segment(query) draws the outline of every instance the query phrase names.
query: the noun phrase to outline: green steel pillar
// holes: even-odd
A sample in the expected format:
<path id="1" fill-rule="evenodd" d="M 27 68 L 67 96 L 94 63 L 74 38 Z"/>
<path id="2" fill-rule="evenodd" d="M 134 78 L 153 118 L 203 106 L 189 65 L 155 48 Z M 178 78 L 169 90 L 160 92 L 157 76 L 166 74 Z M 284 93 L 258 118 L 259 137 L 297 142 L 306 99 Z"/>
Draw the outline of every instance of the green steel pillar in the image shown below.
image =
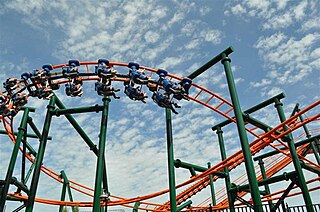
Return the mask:
<path id="1" fill-rule="evenodd" d="M 139 200 L 137 203 L 136 201 L 133 208 L 133 212 L 138 212 L 138 208 L 140 204 Z"/>
<path id="2" fill-rule="evenodd" d="M 314 154 L 318 164 L 320 165 L 320 158 L 319 156 L 320 152 L 318 148 L 318 153 L 317 155 L 317 150 L 315 144 L 314 144 L 315 142 L 317 146 L 318 140 L 316 139 L 313 140 L 315 141 L 311 141 L 310 144 L 312 150 Z M 306 124 L 304 125 L 303 126 L 304 130 L 306 134 L 306 137 L 309 138 L 311 137 L 311 135 L 308 128 Z M 302 115 L 299 115 L 299 118 L 303 123 L 304 119 Z M 300 110 L 301 109 L 297 108 L 297 112 L 300 112 Z"/>
<path id="3" fill-rule="evenodd" d="M 314 212 L 313 205 L 312 207 L 312 202 L 308 188 L 306 182 L 302 169 L 300 161 L 298 155 L 297 155 L 295 146 L 293 140 L 292 134 L 290 132 L 285 139 L 287 143 L 290 150 L 291 157 L 296 171 L 298 176 L 298 184 L 302 192 L 303 196 L 306 206 L 308 212 Z M 285 114 L 283 108 L 283 104 L 279 99 L 275 99 L 275 106 L 276 108 L 281 122 L 285 122 L 286 120 Z M 285 125 L 283 126 L 284 130 L 288 130 L 288 127 Z"/>
<path id="4" fill-rule="evenodd" d="M 90 148 L 91 152 L 92 150 L 97 157 L 98 155 L 98 150 L 96 146 L 84 131 L 80 126 L 76 120 L 75 120 L 71 114 L 66 113 L 65 116 L 70 123 L 75 129 L 78 133 L 83 139 Z M 66 111 L 67 109 L 57 96 L 56 98 L 56 104 L 59 109 Z M 105 172 L 103 174 L 103 183 L 105 189 L 107 186 L 107 180 L 106 167 L 105 160 L 103 160 L 104 164 L 104 168 Z M 94 112 L 99 112 L 100 110 L 100 106 L 92 106 L 88 108 L 90 109 L 91 107 L 91 112 L 96 111 Z M 72 109 L 74 113 L 75 112 L 79 112 L 79 111 Z M 102 106 L 101 106 L 102 108 L 104 107 Z"/>
<path id="5" fill-rule="evenodd" d="M 61 176 L 63 180 L 63 185 L 61 195 L 61 201 L 65 201 L 66 191 L 68 191 L 69 199 L 72 203 L 73 201 L 73 199 L 71 190 L 69 181 L 64 171 L 63 170 L 59 173 L 61 173 L 60 177 Z M 63 205 L 60 205 L 59 210 L 59 212 L 62 212 L 63 210 Z M 72 205 L 72 210 L 73 212 L 75 211 L 75 207 L 73 206 Z"/>
<path id="6" fill-rule="evenodd" d="M 225 167 L 224 169 L 225 175 L 226 173 L 225 181 L 227 193 L 228 199 L 229 204 L 230 212 L 235 212 L 234 201 L 233 194 L 232 196 L 230 189 L 231 191 L 232 186 L 230 178 L 229 173 L 228 167 Z M 218 126 L 216 132 L 218 136 L 220 150 L 222 162 L 224 159 L 225 161 L 227 157 L 226 154 L 225 146 L 223 136 L 223 132 L 219 126 Z"/>
<path id="7" fill-rule="evenodd" d="M 41 168 L 43 161 L 46 146 L 47 142 L 47 138 L 48 136 L 52 118 L 52 111 L 54 110 L 55 106 L 55 96 L 51 97 L 50 101 L 47 107 L 47 113 L 46 115 L 44 124 L 41 138 L 39 146 L 38 151 L 37 157 L 35 163 L 36 164 L 34 170 L 32 179 L 30 187 L 30 192 L 27 203 L 26 204 L 26 212 L 32 212 L 37 189 L 40 175 Z"/>
<path id="8" fill-rule="evenodd" d="M 171 212 L 175 212 L 177 211 L 176 198 L 175 178 L 174 163 L 174 149 L 173 144 L 172 127 L 171 110 L 167 108 L 165 109 L 166 113 L 166 123 L 167 141 L 167 145 L 168 165 L 169 182 L 170 198 L 170 210 Z"/>
<path id="9" fill-rule="evenodd" d="M 25 153 L 26 155 L 27 145 L 27 132 L 25 132 L 23 138 L 22 143 L 23 147 L 22 148 L 22 159 L 21 164 L 22 162 L 21 173 L 21 181 L 23 184 L 27 184 L 25 182 L 25 177 L 26 161 L 26 157 Z"/>
<path id="10" fill-rule="evenodd" d="M 234 112 L 237 122 L 237 126 L 243 154 L 245 161 L 245 165 L 248 179 L 250 186 L 250 190 L 253 202 L 255 212 L 263 212 L 259 189 L 253 162 L 249 144 L 248 139 L 245 128 L 245 126 L 238 96 L 230 63 L 230 60 L 225 53 L 222 56 L 222 61 L 221 61 L 224 66 L 225 71 L 229 90 L 234 110 Z"/>
<path id="11" fill-rule="evenodd" d="M 106 143 L 107 123 L 108 117 L 109 105 L 110 99 L 104 97 L 103 100 L 103 109 L 102 114 L 100 131 L 99 140 L 99 144 L 97 162 L 96 173 L 95 184 L 94 197 L 93 208 L 93 212 L 100 212 L 101 209 L 100 204 L 100 196 L 102 193 L 102 178 L 104 170 L 105 149 Z M 109 193 L 108 188 L 107 186 L 106 188 L 106 192 Z"/>
<path id="12" fill-rule="evenodd" d="M 217 205 L 216 204 L 215 192 L 213 179 L 212 175 L 209 175 L 210 185 L 210 189 L 211 193 L 212 201 L 213 206 Z M 208 169 L 212 168 L 211 167 L 211 163 L 209 162 L 206 164 L 208 165 Z"/>
<path id="13" fill-rule="evenodd" d="M 61 194 L 61 198 L 60 199 L 61 201 L 65 201 L 66 191 L 66 189 L 67 185 L 63 182 Z M 63 212 L 64 207 L 65 206 L 61 205 L 59 207 L 59 212 Z"/>
<path id="14" fill-rule="evenodd" d="M 28 115 L 29 115 L 29 108 L 26 108 L 23 115 L 18 132 L 17 139 L 16 137 L 16 142 L 13 149 L 6 176 L 5 181 L 4 187 L 2 189 L 0 201 L 0 210 L 1 212 L 4 211 L 5 205 L 6 200 L 10 184 L 14 169 L 18 153 L 20 145 L 26 131 Z"/>
<path id="15" fill-rule="evenodd" d="M 258 158 L 259 163 L 258 163 L 260 168 L 261 174 L 263 179 L 267 179 L 266 171 L 265 170 L 264 163 L 262 158 Z M 270 194 L 270 188 L 268 184 L 265 185 L 265 190 L 266 194 Z M 268 203 L 270 210 L 273 208 L 273 204 L 272 200 L 268 200 Z"/>

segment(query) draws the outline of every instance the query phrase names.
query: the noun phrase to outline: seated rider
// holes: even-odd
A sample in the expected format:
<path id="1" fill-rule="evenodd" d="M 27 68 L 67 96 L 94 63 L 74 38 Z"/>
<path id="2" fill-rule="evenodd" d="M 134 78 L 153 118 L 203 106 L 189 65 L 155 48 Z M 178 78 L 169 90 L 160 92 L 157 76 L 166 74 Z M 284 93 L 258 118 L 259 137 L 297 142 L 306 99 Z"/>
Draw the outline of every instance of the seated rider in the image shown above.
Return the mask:
<path id="1" fill-rule="evenodd" d="M 120 99 L 121 98 L 114 93 L 121 91 L 119 90 L 121 89 L 115 89 L 111 84 L 111 82 L 107 84 L 105 84 L 99 81 L 98 80 L 95 84 L 95 90 L 97 91 L 98 95 L 105 96 L 112 96 L 116 99 Z"/>
<path id="2" fill-rule="evenodd" d="M 20 103 L 24 105 L 23 100 L 24 101 L 26 101 L 27 97 L 27 95 L 25 94 L 22 95 L 22 100 L 21 102 L 17 101 L 15 106 L 12 99 L 5 96 L 4 96 L 2 92 L 0 92 L 0 115 L 5 116 L 12 116 L 12 117 L 16 115 L 18 110 L 19 106 L 17 103 Z M 17 93 L 13 96 L 15 96 L 19 93 Z"/>
<path id="3" fill-rule="evenodd" d="M 51 85 L 47 85 L 46 82 L 42 82 L 40 86 L 41 86 L 37 91 L 37 95 L 39 99 L 43 98 L 44 99 L 49 99 L 54 95 L 51 87 L 49 86 Z"/>
<path id="4" fill-rule="evenodd" d="M 135 100 L 139 100 L 145 103 L 145 98 L 147 98 L 147 96 L 145 92 L 139 88 L 138 87 L 134 87 L 130 85 L 127 85 L 126 83 L 124 92 L 130 99 Z"/>
<path id="5" fill-rule="evenodd" d="M 156 73 L 159 75 L 158 85 L 162 86 L 163 88 L 168 94 L 175 93 L 179 92 L 179 87 L 177 83 L 174 83 L 166 78 L 166 77 L 168 73 L 167 71 L 162 69 L 158 69 Z"/>
<path id="6" fill-rule="evenodd" d="M 19 88 L 19 85 L 20 81 L 16 78 L 8 78 L 3 84 L 4 87 L 9 94 L 11 94 L 11 91 L 15 90 Z"/>
<path id="7" fill-rule="evenodd" d="M 189 101 L 189 97 L 188 97 L 190 86 L 191 88 L 192 80 L 188 78 L 184 78 L 180 83 L 174 83 L 173 87 L 172 88 L 177 91 L 180 91 L 175 93 L 174 93 L 173 97 L 177 99 L 178 100 L 184 99 Z"/>
<path id="8" fill-rule="evenodd" d="M 105 59 L 99 59 L 98 62 L 98 66 L 95 67 L 95 73 L 101 78 L 109 78 L 114 77 L 114 76 L 117 72 L 117 71 L 113 69 L 113 67 L 109 65 L 109 61 Z"/>
<path id="9" fill-rule="evenodd" d="M 22 107 L 23 106 L 26 104 L 27 104 L 28 97 L 26 93 L 18 92 L 12 96 L 12 101 L 14 106 Z"/>
<path id="10" fill-rule="evenodd" d="M 173 113 L 178 114 L 178 112 L 173 108 L 178 108 L 182 107 L 180 106 L 172 100 L 171 101 L 168 95 L 162 94 L 156 91 L 155 93 L 154 91 L 152 98 L 154 102 L 158 104 L 158 106 L 167 108 L 172 110 Z"/>
<path id="11" fill-rule="evenodd" d="M 143 84 L 147 84 L 150 77 L 151 76 L 146 75 L 144 72 L 139 70 L 139 66 L 140 67 L 138 63 L 131 62 L 128 64 L 129 70 L 129 75 L 131 82 L 132 83 Z"/>
<path id="12" fill-rule="evenodd" d="M 33 70 L 34 71 L 30 72 L 30 79 L 34 81 L 34 83 L 41 83 L 41 82 L 46 80 L 46 77 L 48 72 L 42 69 L 40 70 L 35 70 L 37 69 Z"/>
<path id="13" fill-rule="evenodd" d="M 79 73 L 78 67 L 80 64 L 81 63 L 77 60 L 69 60 L 68 64 L 70 65 L 62 67 L 62 72 L 65 77 L 77 77 Z"/>
<path id="14" fill-rule="evenodd" d="M 83 94 L 82 87 L 82 81 L 78 79 L 73 79 L 72 81 L 66 84 L 65 83 L 66 88 L 65 90 L 67 95 L 72 97 L 79 96 L 79 97 Z"/>

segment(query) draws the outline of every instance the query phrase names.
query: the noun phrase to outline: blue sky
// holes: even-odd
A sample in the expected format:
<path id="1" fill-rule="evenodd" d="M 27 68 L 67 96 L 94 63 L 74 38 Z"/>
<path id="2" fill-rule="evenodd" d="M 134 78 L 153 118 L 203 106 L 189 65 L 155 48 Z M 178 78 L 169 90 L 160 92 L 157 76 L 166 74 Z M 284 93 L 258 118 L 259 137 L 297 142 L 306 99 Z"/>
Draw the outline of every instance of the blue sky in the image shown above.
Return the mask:
<path id="1" fill-rule="evenodd" d="M 100 58 L 106 58 L 111 61 L 126 62 L 134 61 L 151 68 L 163 68 L 174 74 L 182 77 L 191 73 L 227 47 L 232 46 L 236 49 L 230 56 L 241 104 L 244 109 L 252 106 L 281 92 L 285 93 L 285 110 L 289 115 L 296 102 L 304 107 L 319 99 L 320 35 L 320 26 L 318 22 L 320 16 L 318 0 L 289 1 L 285 0 L 268 0 L 221 1 L 217 0 L 197 1 L 100 1 L 90 0 L 69 1 L 13 0 L 9 1 L 1 0 L 0 5 L 0 81 L 4 81 L 9 77 L 18 77 L 23 73 L 49 63 L 54 64 L 66 63 L 70 59 L 78 59 L 82 61 L 96 61 Z M 110 107 L 107 152 L 109 182 L 111 194 L 127 197 L 138 196 L 167 188 L 166 152 L 164 111 L 155 105 L 148 94 L 147 104 L 132 101 L 124 95 L 122 83 L 113 84 L 121 90 L 121 100 L 112 100 Z M 191 102 L 181 102 L 182 108 L 178 109 L 179 115 L 174 115 L 173 123 L 175 146 L 175 157 L 204 166 L 209 161 L 215 164 L 220 160 L 216 135 L 209 128 L 225 119 L 204 107 Z M 63 118 L 54 118 L 51 133 L 55 140 L 48 144 L 44 164 L 58 172 L 64 168 L 69 178 L 93 187 L 94 181 L 95 159 L 89 150 Z M 193 81 L 230 100 L 222 65 L 218 64 Z M 69 107 L 93 105 L 101 102 L 101 98 L 94 92 L 94 82 L 84 84 L 84 95 L 80 98 L 67 97 L 61 88 L 58 93 L 59 98 Z M 91 138 L 96 142 L 99 131 L 100 116 L 96 114 L 85 114 L 75 116 Z M 43 175 L 40 181 L 38 196 L 58 199 L 60 195 L 60 185 Z M 4 178 L 12 146 L 6 137 L 1 136 L 0 163 L 0 179 Z M 34 118 L 39 127 L 42 127 L 47 100 L 29 99 L 29 105 L 38 108 Z M 226 132 L 227 151 L 230 155 L 241 147 L 236 137 L 237 133 L 234 129 Z M 272 107 L 260 113 L 258 118 L 271 124 L 279 122 Z M 177 181 L 181 182 L 189 178 L 187 171 L 177 170 Z M 56 208 L 36 204 L 36 210 L 56 211 Z M 209 189 L 194 200 L 208 198 Z M 79 200 L 88 200 L 88 198 L 75 194 Z M 160 197 L 159 202 L 165 202 L 169 197 Z M 127 73 L 126 69 L 119 68 L 119 73 Z M 38 141 L 30 141 L 35 147 Z M 18 206 L 12 203 L 8 208 Z M 17 167 L 16 176 L 21 171 Z"/>

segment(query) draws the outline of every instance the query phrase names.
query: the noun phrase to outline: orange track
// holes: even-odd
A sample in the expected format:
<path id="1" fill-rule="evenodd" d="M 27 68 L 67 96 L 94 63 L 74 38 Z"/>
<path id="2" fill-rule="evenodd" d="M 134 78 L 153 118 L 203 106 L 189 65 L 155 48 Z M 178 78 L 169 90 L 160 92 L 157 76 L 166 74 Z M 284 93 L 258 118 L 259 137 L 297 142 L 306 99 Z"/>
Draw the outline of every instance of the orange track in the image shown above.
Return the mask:
<path id="1" fill-rule="evenodd" d="M 310 122 L 320 120 L 320 114 L 316 114 L 315 108 L 320 105 L 320 101 L 316 101 L 316 102 L 302 110 L 286 121 L 280 124 L 267 133 L 261 134 L 257 134 L 253 131 L 257 128 L 245 129 L 251 134 L 258 138 L 250 144 L 250 148 L 253 155 L 257 153 L 264 148 L 280 138 Z M 177 203 L 180 204 L 197 193 L 199 192 L 209 184 L 208 176 L 218 171 L 222 171 L 226 166 L 230 171 L 239 165 L 244 162 L 244 158 L 241 150 L 204 172 L 176 186 L 178 188 L 188 185 L 194 182 L 197 182 L 177 196 Z M 231 103 L 213 92 L 203 87 L 193 83 L 192 86 L 194 95 L 189 96 L 190 99 L 210 109 L 230 120 L 235 123 L 236 121 L 232 116 L 233 108 Z M 142 210 L 166 211 L 170 203 L 160 204 L 141 202 L 167 193 L 170 190 L 166 189 L 155 193 L 137 197 L 127 198 L 111 195 L 112 198 L 108 205 L 121 205 L 132 208 L 133 206 L 129 204 L 139 201 L 142 204 L 138 208 Z M 37 198 L 34 200 L 40 203 L 49 204 L 70 206 L 91 207 L 93 202 L 70 202 Z M 71 188 L 77 191 L 92 197 L 93 189 L 76 182 L 69 180 Z M 268 177 L 270 177 L 291 162 L 290 157 L 284 157 L 277 165 L 267 170 Z M 4 126 L 11 140 L 15 143 L 15 137 L 13 133 L 12 118 L 8 117 L 0 117 L 3 121 Z M 43 166 L 40 169 L 49 176 L 59 182 L 63 182 L 57 173 Z M 98 62 L 81 62 L 80 64 L 86 66 L 86 72 L 90 72 L 89 67 L 91 65 L 96 65 Z M 308 112 L 309 118 L 307 118 L 302 122 L 298 122 L 297 119 L 299 115 L 306 114 Z M 221 209 L 227 207 L 227 200 L 223 200 L 215 209 Z M 110 65 L 117 66 L 127 66 L 127 63 L 110 62 Z M 83 77 L 82 80 L 87 81 L 97 80 L 99 77 Z M 144 69 L 151 72 L 156 72 L 156 70 L 151 68 L 141 66 L 140 69 Z M 177 80 L 181 80 L 183 78 L 170 74 L 167 75 L 170 77 Z M 9 194 L 21 199 L 27 199 L 27 197 L 16 194 Z M 55 70 L 68 64 L 62 64 L 53 66 Z M 35 160 L 26 152 L 26 156 L 32 163 Z M 200 100 L 200 95 L 206 95 L 208 98 L 204 101 Z M 68 82 L 68 80 L 58 80 L 56 83 L 60 84 Z M 290 126 L 288 130 L 283 131 L 283 125 Z M 118 78 L 114 78 L 115 81 L 123 81 L 126 79 Z M 281 131 L 281 135 L 276 135 L 274 131 Z M 299 154 L 303 149 L 304 146 L 299 148 Z M 209 103 L 215 100 L 214 104 Z M 260 175 L 258 179 L 262 178 Z M 309 113 L 315 113 L 310 115 Z M 245 195 L 241 193 L 240 195 Z"/>

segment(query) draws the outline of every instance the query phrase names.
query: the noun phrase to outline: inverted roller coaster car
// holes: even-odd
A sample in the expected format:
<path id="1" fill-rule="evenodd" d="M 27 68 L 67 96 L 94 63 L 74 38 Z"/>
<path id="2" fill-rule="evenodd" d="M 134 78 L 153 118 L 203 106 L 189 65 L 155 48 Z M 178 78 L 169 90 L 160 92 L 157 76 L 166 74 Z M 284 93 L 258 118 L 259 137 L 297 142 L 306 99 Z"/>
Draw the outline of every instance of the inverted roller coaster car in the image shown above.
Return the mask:
<path id="1" fill-rule="evenodd" d="M 108 66 L 109 66 L 109 60 L 105 59 L 99 59 L 98 62 L 98 64 L 104 64 Z"/>
<path id="2" fill-rule="evenodd" d="M 129 68 L 132 69 L 137 69 L 137 71 L 140 67 L 141 66 L 137 63 L 133 62 L 129 62 L 128 65 Z"/>
<path id="3" fill-rule="evenodd" d="M 80 66 L 80 61 L 79 60 L 73 59 L 74 60 L 69 60 L 68 63 L 69 66 L 74 66 L 72 67 L 76 66 Z"/>
<path id="4" fill-rule="evenodd" d="M 168 72 L 166 70 L 162 69 L 158 69 L 156 73 L 161 77 L 163 77 L 167 76 Z"/>
<path id="5" fill-rule="evenodd" d="M 192 82 L 192 80 L 188 78 L 183 78 L 179 84 L 181 84 L 183 87 L 185 92 L 188 93 L 189 93 L 189 90 L 191 86 Z"/>
<path id="6" fill-rule="evenodd" d="M 53 66 L 50 64 L 45 64 L 47 65 L 43 65 L 42 68 L 47 74 L 50 73 L 51 70 L 53 70 Z"/>

